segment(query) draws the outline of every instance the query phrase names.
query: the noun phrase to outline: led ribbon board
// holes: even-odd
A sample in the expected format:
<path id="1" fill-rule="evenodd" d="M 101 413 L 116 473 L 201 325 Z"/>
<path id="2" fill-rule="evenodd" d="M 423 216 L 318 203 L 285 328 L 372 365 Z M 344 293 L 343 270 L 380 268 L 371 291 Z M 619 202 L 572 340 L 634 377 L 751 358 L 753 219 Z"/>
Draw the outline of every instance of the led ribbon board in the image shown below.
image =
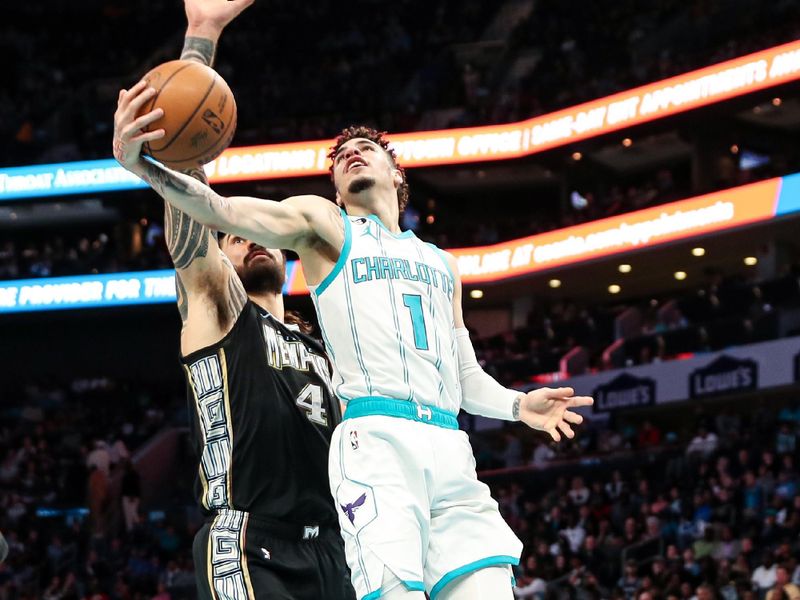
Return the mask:
<path id="1" fill-rule="evenodd" d="M 122 167 L 113 159 L 73 162 L 0 169 L 0 201 L 18 199 L 50 197 L 82 193 L 93 193 L 128 190 L 138 188 L 149 188 L 143 181 Z"/>
<path id="2" fill-rule="evenodd" d="M 670 241 L 685 239 L 767 220 L 773 217 L 800 212 L 800 173 L 672 203 L 494 245 L 450 250 L 457 258 L 463 283 L 470 284 L 498 281 L 636 249 L 652 247 Z M 34 279 L 0 282 L 0 314 L 5 313 L 176 302 L 174 270 L 153 271 Z M 287 276 L 283 292 L 292 295 L 308 294 L 307 286 L 299 261 L 289 261 L 287 265 Z"/>
<path id="3" fill-rule="evenodd" d="M 620 253 L 631 250 L 651 247 L 671 241 L 686 239 L 762 221 L 778 216 L 800 211 L 800 173 L 798 173 L 671 203 L 494 245 L 450 250 L 457 257 L 463 283 L 492 282 Z"/>
<path id="4" fill-rule="evenodd" d="M 148 271 L 47 278 L 7 281 L 0 281 L 0 314 L 38 311 L 170 303 L 177 302 L 174 269 Z M 300 271 L 298 261 L 292 261 L 287 264 L 287 281 L 283 293 L 299 293 L 290 291 L 291 283 L 297 280 L 296 274 Z M 303 280 L 301 293 L 308 293 Z"/>
<path id="5" fill-rule="evenodd" d="M 512 124 L 397 134 L 390 135 L 401 165 L 408 168 L 513 159 L 708 105 L 795 80 L 800 78 L 800 40 L 555 112 Z M 0 201 L 14 199 L 130 189 L 145 186 L 137 178 L 126 172 L 112 159 L 106 160 L 0 169 Z M 321 175 L 328 171 L 327 154 L 334 140 L 315 141 L 230 148 L 205 168 L 212 183 Z"/>
<path id="6" fill-rule="evenodd" d="M 176 302 L 176 294 L 174 269 L 152 271 L 31 279 L 0 282 L 0 313 L 8 313 L 131 305 Z"/>
<path id="7" fill-rule="evenodd" d="M 553 148 L 722 101 L 800 78 L 800 40 L 769 49 L 538 117 L 511 124 L 397 134 L 390 136 L 400 164 L 408 168 L 511 159 L 531 155 Z M 327 174 L 328 164 L 326 156 L 333 140 L 229 149 L 206 167 L 211 182 L 220 182 Z"/>

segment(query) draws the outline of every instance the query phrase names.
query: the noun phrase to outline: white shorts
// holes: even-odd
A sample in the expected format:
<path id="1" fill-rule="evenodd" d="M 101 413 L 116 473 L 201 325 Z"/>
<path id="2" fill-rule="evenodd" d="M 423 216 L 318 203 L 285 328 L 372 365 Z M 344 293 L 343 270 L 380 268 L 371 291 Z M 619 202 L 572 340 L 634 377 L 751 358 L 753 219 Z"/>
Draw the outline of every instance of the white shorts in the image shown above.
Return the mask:
<path id="1" fill-rule="evenodd" d="M 388 569 L 410 590 L 426 591 L 433 600 L 448 583 L 460 576 L 485 567 L 518 564 L 523 545 L 500 515 L 497 502 L 491 498 L 489 488 L 477 479 L 472 449 L 464 432 L 396 417 L 382 416 L 365 416 L 342 421 L 333 434 L 329 464 L 331 491 L 338 508 L 339 520 L 352 581 L 359 600 L 373 600 L 380 597 L 384 568 Z"/>

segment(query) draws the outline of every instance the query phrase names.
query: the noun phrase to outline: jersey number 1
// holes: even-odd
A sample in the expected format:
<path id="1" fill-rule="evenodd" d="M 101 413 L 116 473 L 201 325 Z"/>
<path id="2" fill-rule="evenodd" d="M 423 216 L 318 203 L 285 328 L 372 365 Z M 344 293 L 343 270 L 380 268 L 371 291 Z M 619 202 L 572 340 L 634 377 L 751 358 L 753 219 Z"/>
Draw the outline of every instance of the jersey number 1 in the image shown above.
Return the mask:
<path id="1" fill-rule="evenodd" d="M 323 396 L 321 387 L 317 385 L 307 384 L 300 392 L 296 400 L 297 405 L 303 408 L 307 413 L 308 419 L 313 422 L 323 425 L 327 425 L 328 423 L 325 409 L 323 407 Z"/>
<path id="2" fill-rule="evenodd" d="M 413 329 L 415 345 L 418 350 L 428 350 L 429 348 L 424 316 L 422 308 L 422 301 L 420 295 L 407 294 L 403 294 L 403 304 L 409 309 L 411 317 Z"/>

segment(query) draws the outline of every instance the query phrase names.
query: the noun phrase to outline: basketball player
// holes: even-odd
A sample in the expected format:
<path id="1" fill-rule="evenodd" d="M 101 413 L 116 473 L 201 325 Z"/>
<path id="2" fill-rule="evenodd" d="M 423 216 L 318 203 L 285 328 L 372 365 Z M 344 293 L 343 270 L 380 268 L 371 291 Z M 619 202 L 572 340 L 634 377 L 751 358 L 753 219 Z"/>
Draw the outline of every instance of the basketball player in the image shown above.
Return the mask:
<path id="1" fill-rule="evenodd" d="M 329 475 L 354 586 L 359 599 L 424 600 L 426 591 L 432 600 L 509 600 L 513 598 L 509 565 L 518 564 L 522 545 L 502 519 L 487 487 L 476 479 L 474 458 L 466 435 L 458 430 L 456 415 L 460 407 L 474 414 L 524 423 L 550 434 L 554 440 L 575 436 L 571 426 L 583 420 L 572 408 L 591 405 L 591 398 L 573 396 L 572 388 L 540 389 L 526 394 L 504 388 L 480 369 L 463 321 L 460 280 L 455 258 L 399 229 L 398 220 L 409 194 L 405 176 L 382 134 L 366 128 L 349 128 L 340 135 L 331 153 L 336 204 L 318 196 L 297 196 L 278 202 L 247 197 L 225 198 L 193 179 L 140 157 L 143 139 L 163 137 L 163 132 L 139 133 L 161 115 L 154 111 L 135 120 L 136 110 L 148 99 L 146 85 L 141 82 L 122 95 L 115 119 L 115 157 L 123 166 L 149 183 L 166 201 L 206 225 L 274 248 L 290 248 L 298 252 L 317 310 L 326 346 L 334 362 L 336 395 L 348 406 L 331 442 Z"/>
<path id="2" fill-rule="evenodd" d="M 328 489 L 327 464 L 331 434 L 341 419 L 339 405 L 331 393 L 329 365 L 322 345 L 284 321 L 283 287 L 286 267 L 284 254 L 240 237 L 225 235 L 217 242 L 214 233 L 174 206 L 166 204 L 165 227 L 167 241 L 176 270 L 179 312 L 182 319 L 181 354 L 188 385 L 192 432 L 199 462 L 196 494 L 208 520 L 195 537 L 193 548 L 199 598 L 208 599 L 354 600 L 337 521 L 337 511 Z M 253 1 L 209 2 L 202 0 L 186 0 L 189 25 L 181 58 L 211 65 L 220 28 Z M 191 174 L 205 183 L 202 169 Z"/>

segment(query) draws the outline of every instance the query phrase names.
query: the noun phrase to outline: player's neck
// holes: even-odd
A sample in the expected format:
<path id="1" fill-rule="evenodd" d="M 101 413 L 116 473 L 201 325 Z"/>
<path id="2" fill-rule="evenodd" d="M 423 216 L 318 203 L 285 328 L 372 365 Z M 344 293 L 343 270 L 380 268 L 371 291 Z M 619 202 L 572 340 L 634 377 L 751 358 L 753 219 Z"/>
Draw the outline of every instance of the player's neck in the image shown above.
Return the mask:
<path id="1" fill-rule="evenodd" d="M 268 293 L 250 293 L 248 296 L 250 300 L 270 313 L 274 317 L 283 323 L 285 314 L 283 298 L 282 294 Z"/>
<path id="2" fill-rule="evenodd" d="M 395 200 L 393 204 L 386 202 L 379 202 L 371 203 L 371 206 L 351 205 L 347 207 L 347 213 L 351 216 L 376 216 L 391 233 L 396 234 L 401 233 L 399 222 L 399 211 Z"/>

